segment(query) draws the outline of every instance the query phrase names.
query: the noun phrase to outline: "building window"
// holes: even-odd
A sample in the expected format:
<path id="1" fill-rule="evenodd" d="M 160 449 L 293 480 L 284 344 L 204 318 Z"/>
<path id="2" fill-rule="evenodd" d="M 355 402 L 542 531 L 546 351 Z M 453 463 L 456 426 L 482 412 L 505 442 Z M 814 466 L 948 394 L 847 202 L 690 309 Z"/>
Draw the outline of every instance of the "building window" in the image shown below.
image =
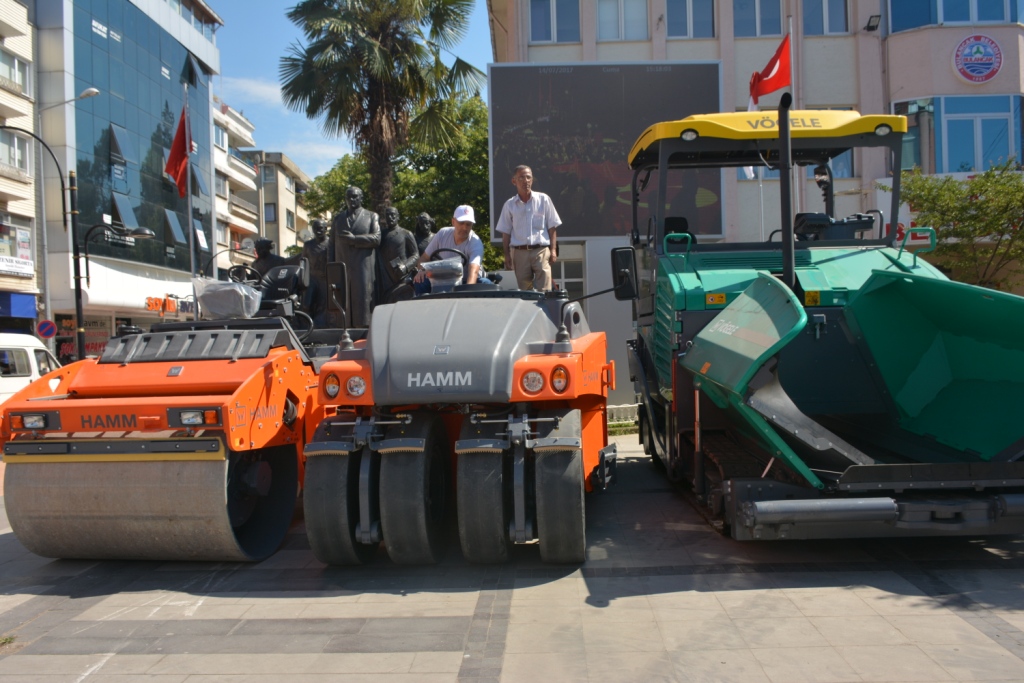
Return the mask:
<path id="1" fill-rule="evenodd" d="M 942 97 L 944 167 L 946 172 L 959 172 L 982 171 L 1006 162 L 1014 154 L 1015 142 L 1012 123 L 1011 98 L 1004 96 L 978 96 L 974 97 Z"/>
<path id="2" fill-rule="evenodd" d="M 648 40 L 647 0 L 598 0 L 598 40 L 612 41 L 617 40 Z"/>
<path id="3" fill-rule="evenodd" d="M 942 0 L 940 20 L 941 23 L 972 23 L 1003 22 L 1007 21 L 1008 9 L 1006 0 Z"/>
<path id="4" fill-rule="evenodd" d="M 1019 20 L 1019 0 L 930 0 L 889 0 L 890 25 L 892 33 L 930 25 L 1014 22 Z"/>
<path id="5" fill-rule="evenodd" d="M 9 84 L 3 84 L 7 89 L 16 91 L 31 96 L 30 87 L 29 75 L 31 71 L 28 64 L 19 58 L 7 52 L 0 51 L 0 77 L 8 80 Z"/>
<path id="6" fill-rule="evenodd" d="M 219 244 L 223 244 L 225 245 L 229 244 L 230 236 L 229 225 L 223 221 L 217 220 L 216 225 L 217 240 Z"/>
<path id="7" fill-rule="evenodd" d="M 271 164 L 266 164 L 262 166 L 262 183 L 276 183 L 276 171 L 275 167 Z"/>
<path id="8" fill-rule="evenodd" d="M 847 15 L 847 0 L 803 0 L 803 19 L 804 35 L 810 36 L 848 33 Z"/>
<path id="9" fill-rule="evenodd" d="M 894 114 L 906 116 L 908 121 L 908 132 L 903 136 L 902 170 L 920 169 L 923 174 L 936 174 L 935 117 L 935 107 L 932 98 L 927 98 L 894 104 Z"/>
<path id="10" fill-rule="evenodd" d="M 265 213 L 264 218 L 266 222 L 277 222 L 276 203 L 265 203 Z"/>
<path id="11" fill-rule="evenodd" d="M 214 125 L 214 144 L 218 147 L 224 149 L 228 148 L 228 136 L 226 130 L 219 125 Z"/>
<path id="12" fill-rule="evenodd" d="M 530 0 L 531 42 L 550 42 L 567 43 L 580 42 L 579 13 L 579 0 Z"/>
<path id="13" fill-rule="evenodd" d="M 294 232 L 295 229 L 295 215 L 290 209 L 286 209 L 286 227 Z"/>
<path id="14" fill-rule="evenodd" d="M 215 175 L 215 191 L 217 195 L 224 198 L 228 198 L 228 185 L 226 176 L 218 172 Z"/>
<path id="15" fill-rule="evenodd" d="M 782 36 L 782 19 L 781 0 L 734 0 L 734 37 Z"/>
<path id="16" fill-rule="evenodd" d="M 714 0 L 667 0 L 667 29 L 669 38 L 714 38 Z"/>
<path id="17" fill-rule="evenodd" d="M 568 293 L 570 299 L 575 299 L 585 295 L 584 265 L 583 261 L 584 255 L 583 245 L 570 243 L 560 243 L 557 261 L 551 265 L 551 269 L 553 286 Z"/>
<path id="18" fill-rule="evenodd" d="M 285 175 L 286 188 L 290 191 L 294 192 L 295 186 L 295 180 L 291 176 Z"/>
<path id="19" fill-rule="evenodd" d="M 29 143 L 28 139 L 14 134 L 6 129 L 0 132 L 0 163 L 19 169 L 27 174 L 30 173 L 30 164 Z"/>

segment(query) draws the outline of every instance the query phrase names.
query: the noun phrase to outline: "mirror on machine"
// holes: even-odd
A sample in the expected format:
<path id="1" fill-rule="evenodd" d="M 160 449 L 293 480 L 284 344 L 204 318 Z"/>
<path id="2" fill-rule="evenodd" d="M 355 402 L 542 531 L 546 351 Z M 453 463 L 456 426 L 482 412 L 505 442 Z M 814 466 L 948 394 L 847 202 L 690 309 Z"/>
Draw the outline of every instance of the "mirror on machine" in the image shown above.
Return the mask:
<path id="1" fill-rule="evenodd" d="M 617 300 L 631 300 L 637 298 L 638 292 L 636 277 L 635 252 L 632 247 L 619 247 L 611 250 L 612 272 L 615 280 L 614 295 Z"/>

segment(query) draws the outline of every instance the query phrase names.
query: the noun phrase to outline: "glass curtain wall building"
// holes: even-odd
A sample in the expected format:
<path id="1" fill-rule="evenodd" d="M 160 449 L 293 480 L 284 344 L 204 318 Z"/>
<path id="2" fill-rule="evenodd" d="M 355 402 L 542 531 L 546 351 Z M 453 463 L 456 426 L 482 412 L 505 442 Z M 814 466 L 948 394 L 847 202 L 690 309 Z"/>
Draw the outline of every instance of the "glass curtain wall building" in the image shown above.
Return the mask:
<path id="1" fill-rule="evenodd" d="M 210 78 L 220 70 L 214 30 L 222 22 L 203 0 L 36 0 L 33 5 L 40 41 L 40 79 L 43 93 L 62 93 L 63 98 L 41 103 L 43 139 L 50 141 L 65 168 L 78 172 L 79 233 L 83 239 L 92 225 L 111 224 L 129 229 L 144 227 L 153 230 L 157 238 L 128 244 L 108 238 L 100 228 L 88 243 L 91 277 L 83 286 L 87 329 L 95 328 L 95 345 L 120 323 L 147 324 L 191 311 L 189 239 L 194 239 L 196 271 L 211 257 L 214 245 L 212 138 Z M 72 276 L 69 272 L 71 243 L 60 224 L 59 186 L 52 169 L 47 169 L 46 201 L 50 244 L 50 284 L 58 325 L 73 326 Z M 182 113 L 187 91 L 192 142 L 191 216 L 187 198 L 181 198 L 172 179 L 163 172 Z M 97 96 L 61 105 L 88 88 L 98 88 Z M 99 349 L 88 342 L 90 354 Z"/>

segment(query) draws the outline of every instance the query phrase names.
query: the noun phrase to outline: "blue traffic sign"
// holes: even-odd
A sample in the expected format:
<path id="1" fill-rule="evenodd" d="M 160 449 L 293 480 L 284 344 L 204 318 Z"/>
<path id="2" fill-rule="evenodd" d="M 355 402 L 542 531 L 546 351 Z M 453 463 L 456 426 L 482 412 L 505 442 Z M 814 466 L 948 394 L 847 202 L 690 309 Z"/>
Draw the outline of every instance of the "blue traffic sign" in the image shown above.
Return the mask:
<path id="1" fill-rule="evenodd" d="M 41 320 L 37 326 L 37 331 L 40 337 L 45 339 L 49 339 L 55 336 L 57 332 L 57 326 L 53 321 L 47 320 Z"/>

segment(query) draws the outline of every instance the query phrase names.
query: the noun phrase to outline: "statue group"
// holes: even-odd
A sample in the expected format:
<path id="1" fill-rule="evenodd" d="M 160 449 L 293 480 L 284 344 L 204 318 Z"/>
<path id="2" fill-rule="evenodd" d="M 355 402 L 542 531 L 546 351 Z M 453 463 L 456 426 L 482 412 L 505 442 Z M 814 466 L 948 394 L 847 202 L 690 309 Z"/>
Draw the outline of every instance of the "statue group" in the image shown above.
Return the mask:
<path id="1" fill-rule="evenodd" d="M 363 206 L 363 191 L 356 187 L 349 187 L 346 193 L 345 209 L 334 216 L 329 232 L 326 222 L 317 218 L 310 223 L 314 238 L 305 241 L 300 257 L 309 263 L 311 292 L 307 297 L 309 313 L 317 326 L 368 327 L 373 308 L 378 304 L 389 303 L 411 296 L 411 288 L 403 287 L 434 233 L 435 222 L 427 213 L 421 213 L 417 218 L 415 234 L 400 226 L 400 214 L 394 206 L 385 208 L 383 224 L 378 215 Z M 330 262 L 345 263 L 349 307 L 346 320 L 330 307 L 327 271 Z M 289 260 L 272 253 L 274 242 L 261 238 L 256 243 L 257 258 L 251 266 L 263 275 L 271 268 Z"/>

